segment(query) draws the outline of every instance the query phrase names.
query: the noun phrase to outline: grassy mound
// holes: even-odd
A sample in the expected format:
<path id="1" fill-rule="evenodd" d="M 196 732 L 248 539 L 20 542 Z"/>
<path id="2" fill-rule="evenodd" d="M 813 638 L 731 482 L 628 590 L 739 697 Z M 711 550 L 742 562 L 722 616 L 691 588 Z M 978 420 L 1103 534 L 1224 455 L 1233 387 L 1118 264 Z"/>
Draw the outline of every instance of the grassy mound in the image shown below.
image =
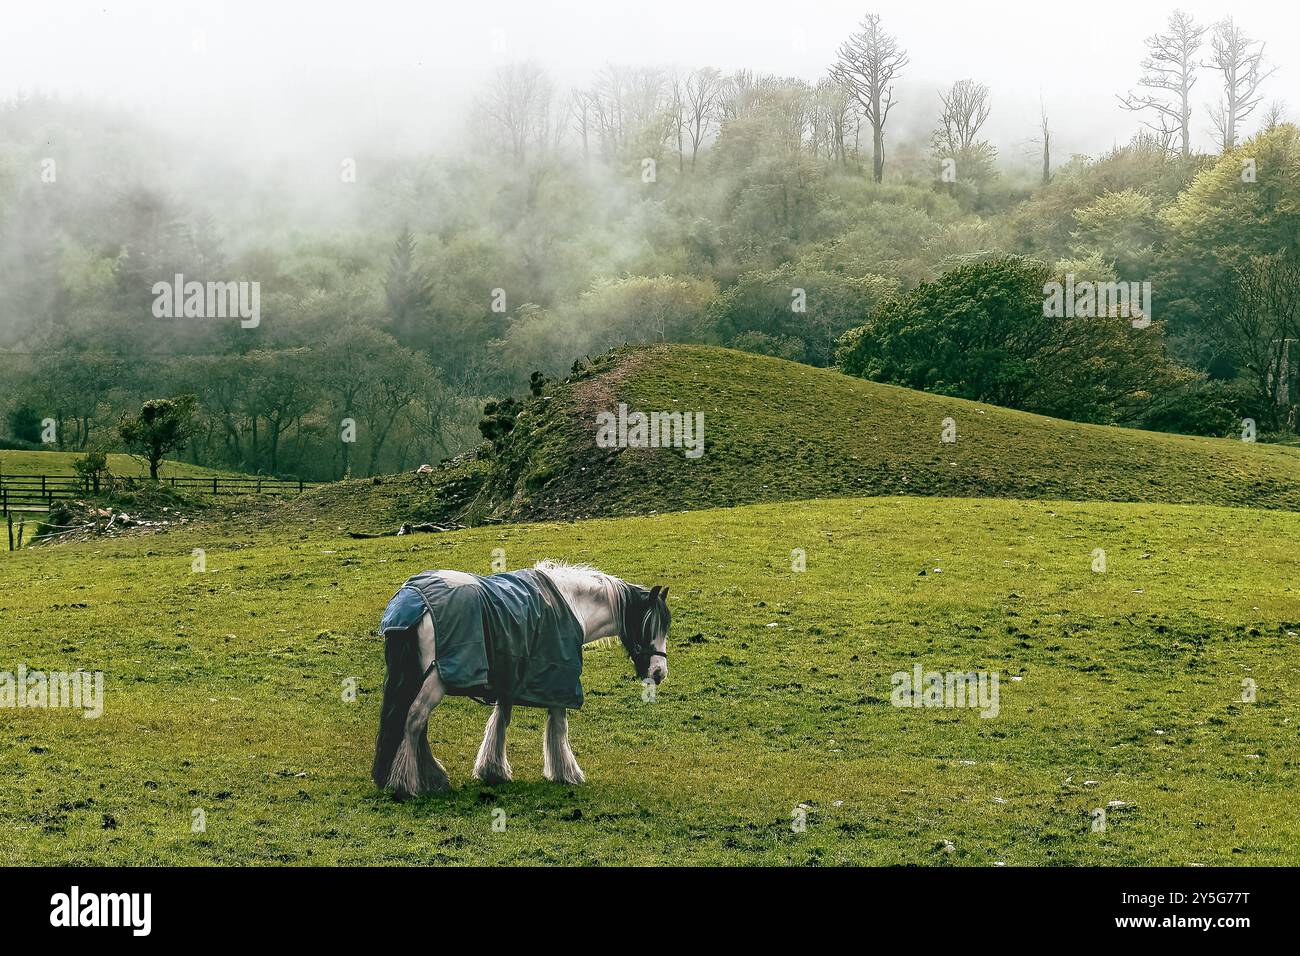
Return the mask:
<path id="1" fill-rule="evenodd" d="M 552 387 L 544 398 L 529 402 L 492 466 L 487 488 L 494 512 L 514 519 L 562 519 L 639 514 L 831 497 L 893 495 L 1164 502 L 1293 509 L 1300 507 L 1300 449 L 1076 423 L 866 381 L 778 359 L 704 346 L 658 346 L 623 349 L 603 357 L 584 375 Z M 597 448 L 597 413 L 616 412 L 620 401 L 634 411 L 704 412 L 703 456 L 690 460 L 681 448 Z M 956 443 L 941 441 L 946 418 L 956 426 Z"/>

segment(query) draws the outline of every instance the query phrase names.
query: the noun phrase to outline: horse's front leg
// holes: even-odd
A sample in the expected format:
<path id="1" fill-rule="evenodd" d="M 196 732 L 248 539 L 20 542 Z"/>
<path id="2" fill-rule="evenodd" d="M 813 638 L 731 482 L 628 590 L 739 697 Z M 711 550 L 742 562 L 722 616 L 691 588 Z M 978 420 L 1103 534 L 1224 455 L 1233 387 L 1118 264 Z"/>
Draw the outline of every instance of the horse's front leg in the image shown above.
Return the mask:
<path id="1" fill-rule="evenodd" d="M 581 784 L 585 782 L 585 775 L 577 763 L 568 740 L 567 710 L 563 707 L 549 707 L 543 748 L 544 764 L 544 777 L 553 782 L 567 784 Z"/>
<path id="2" fill-rule="evenodd" d="M 493 709 L 485 728 L 484 737 L 474 765 L 473 776 L 482 782 L 488 784 L 509 783 L 512 779 L 512 772 L 506 753 L 506 735 L 511 717 L 511 705 L 507 703 L 497 703 Z"/>

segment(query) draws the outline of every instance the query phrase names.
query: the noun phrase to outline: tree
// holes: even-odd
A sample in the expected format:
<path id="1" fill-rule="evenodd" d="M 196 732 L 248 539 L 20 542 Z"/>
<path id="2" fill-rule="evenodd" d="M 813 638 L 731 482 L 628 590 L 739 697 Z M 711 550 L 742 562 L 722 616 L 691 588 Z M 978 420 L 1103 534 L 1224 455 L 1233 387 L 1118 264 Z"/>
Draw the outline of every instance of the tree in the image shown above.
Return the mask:
<path id="1" fill-rule="evenodd" d="M 1284 123 L 1271 131 L 1259 133 L 1197 174 L 1189 186 L 1161 211 L 1161 218 L 1168 227 L 1160 256 L 1161 272 L 1153 278 L 1168 291 L 1163 311 L 1174 334 L 1193 341 L 1208 317 L 1208 307 L 1218 293 L 1230 283 L 1233 270 L 1255 256 L 1300 257 L 1300 129 Z M 1243 157 L 1251 158 L 1262 172 L 1254 183 L 1243 183 Z"/>
<path id="2" fill-rule="evenodd" d="M 575 358 L 595 354 L 631 342 L 692 342 L 709 341 L 706 311 L 719 292 L 714 281 L 687 277 L 633 275 L 620 278 L 598 280 L 575 300 L 560 304 L 551 313 L 536 307 L 520 310 L 505 337 L 492 348 L 505 369 L 535 368 L 551 374 L 567 369 Z"/>
<path id="3" fill-rule="evenodd" d="M 595 120 L 595 107 L 593 95 L 590 91 L 575 89 L 570 92 L 568 108 L 573 130 L 578 134 L 581 144 L 584 163 L 590 160 L 590 138 L 593 131 Z"/>
<path id="4" fill-rule="evenodd" d="M 1300 338 L 1300 260 L 1290 256 L 1254 256 L 1235 268 L 1225 290 L 1216 298 L 1215 305 L 1209 312 L 1207 326 L 1211 341 L 1244 375 L 1257 400 L 1256 407 L 1268 416 L 1267 423 L 1273 430 L 1279 425 L 1279 406 L 1300 403 L 1294 391 L 1296 343 Z"/>
<path id="5" fill-rule="evenodd" d="M 478 106 L 479 111 L 486 120 L 491 135 L 506 146 L 513 160 L 522 164 L 532 151 L 545 152 L 552 144 L 552 138 L 562 132 L 563 124 L 553 122 L 552 112 L 556 89 L 544 69 L 534 62 L 504 64 L 495 71 Z"/>
<path id="6" fill-rule="evenodd" d="M 83 481 L 87 490 L 93 494 L 99 494 L 101 489 L 101 481 L 110 474 L 106 453 L 101 450 L 91 449 L 83 456 L 74 460 L 72 464 L 73 470 Z"/>
<path id="7" fill-rule="evenodd" d="M 280 473 L 280 447 L 290 428 L 300 424 L 302 417 L 315 407 L 320 391 L 319 379 L 308 365 L 310 353 L 305 349 L 285 349 L 254 352 L 247 357 L 245 387 L 248 397 L 247 406 L 253 427 L 253 435 L 257 437 L 259 420 L 265 423 L 262 431 L 264 455 L 258 465 L 272 474 Z"/>
<path id="8" fill-rule="evenodd" d="M 672 88 L 663 71 L 655 68 L 633 68 L 610 65 L 600 70 L 584 98 L 584 108 L 588 110 L 589 121 L 600 141 L 602 156 L 608 161 L 632 158 L 652 158 L 659 161 L 679 115 L 674 108 Z"/>
<path id="9" fill-rule="evenodd" d="M 332 406 L 331 427 L 337 427 L 341 436 L 344 421 L 350 419 L 355 423 L 359 401 L 377 375 L 386 358 L 400 349 L 392 337 L 368 325 L 352 324 L 338 331 L 326 343 L 320 353 L 321 384 Z M 342 478 L 351 478 L 353 441 L 342 440 Z"/>
<path id="10" fill-rule="evenodd" d="M 841 166 L 847 165 L 848 159 L 846 139 L 857 117 L 856 101 L 832 77 L 824 77 L 817 83 L 812 100 L 813 125 L 811 143 L 812 154 L 815 158 L 823 151 L 828 159 L 839 162 Z"/>
<path id="11" fill-rule="evenodd" d="M 1263 55 L 1266 44 L 1250 39 L 1229 17 L 1215 25 L 1211 42 L 1212 58 L 1205 66 L 1222 73 L 1223 97 L 1210 114 L 1219 138 L 1222 151 L 1227 153 L 1236 146 L 1238 132 L 1241 124 L 1253 111 L 1263 98 L 1258 88 L 1277 68 L 1265 69 Z"/>
<path id="12" fill-rule="evenodd" d="M 1196 56 L 1203 42 L 1203 37 L 1207 28 L 1196 23 L 1192 16 L 1177 9 L 1168 19 L 1167 32 L 1155 34 L 1145 40 L 1149 55 L 1142 61 L 1143 74 L 1138 82 L 1138 86 L 1158 92 L 1142 93 L 1130 92 L 1119 99 L 1121 106 L 1128 111 L 1154 113 L 1154 119 L 1146 121 L 1147 126 L 1161 136 L 1167 138 L 1175 133 L 1179 134 L 1183 158 L 1190 156 L 1190 93 L 1196 81 Z M 1172 100 L 1162 94 L 1174 94 Z"/>
<path id="13" fill-rule="evenodd" d="M 1285 100 L 1275 98 L 1269 105 L 1264 115 L 1261 123 L 1260 132 L 1269 132 L 1288 122 L 1287 115 L 1287 108 Z"/>
<path id="14" fill-rule="evenodd" d="M 33 387 L 58 424 L 59 446 L 82 450 L 86 448 L 91 436 L 97 412 L 113 390 L 122 386 L 128 379 L 128 365 L 117 356 L 102 352 L 58 351 L 42 357 L 33 368 Z"/>
<path id="15" fill-rule="evenodd" d="M 42 433 L 42 416 L 31 404 L 23 403 L 10 409 L 7 419 L 11 435 L 18 440 L 31 443 L 40 443 Z"/>
<path id="16" fill-rule="evenodd" d="M 955 155 L 974 146 L 979 131 L 990 115 L 989 88 L 970 79 L 955 81 L 946 93 L 941 90 L 939 94 L 942 106 L 939 125 L 935 135 L 940 146 L 950 155 Z"/>
<path id="17" fill-rule="evenodd" d="M 128 450 L 148 459 L 151 479 L 157 480 L 159 463 L 169 452 L 181 449 L 197 428 L 196 420 L 197 400 L 194 395 L 184 395 L 172 398 L 145 401 L 138 416 L 122 419 L 118 425 L 119 436 Z"/>
<path id="18" fill-rule="evenodd" d="M 1053 274 L 1044 264 L 1029 259 L 1007 257 L 958 267 L 875 310 L 864 326 L 843 335 L 837 356 L 844 372 L 883 382 L 1081 421 L 1112 423 L 1139 420 L 1156 397 L 1179 384 L 1188 375 L 1165 356 L 1158 322 L 1142 330 L 1133 329 L 1130 318 L 1118 315 L 1062 318 L 1046 316 L 1044 287 Z"/>
<path id="19" fill-rule="evenodd" d="M 418 347 L 430 344 L 428 322 L 431 309 L 432 282 L 424 269 L 416 263 L 416 241 L 409 227 L 405 225 L 394 243 L 384 284 L 390 326 L 397 341 L 409 347 Z"/>
<path id="20" fill-rule="evenodd" d="M 868 13 L 857 31 L 839 47 L 837 60 L 830 73 L 862 106 L 873 133 L 873 178 L 878 183 L 882 181 L 884 165 L 884 127 L 893 104 L 893 84 L 909 61 L 906 51 L 899 46 L 897 39 L 882 29 L 880 15 Z"/>
<path id="21" fill-rule="evenodd" d="M 367 474 L 376 475 L 383 449 L 397 420 L 410 404 L 418 399 L 434 373 L 424 356 L 403 348 L 397 348 L 375 369 L 374 378 L 366 384 L 366 389 L 357 399 L 357 409 L 370 442 L 370 448 Z"/>
<path id="22" fill-rule="evenodd" d="M 1041 146 L 1042 155 L 1041 178 L 1041 185 L 1046 186 L 1051 182 L 1051 133 L 1045 106 L 1040 97 L 1040 130 L 1038 141 Z"/>
<path id="23" fill-rule="evenodd" d="M 735 284 L 710 304 L 708 315 L 724 345 L 788 358 L 817 366 L 828 366 L 834 362 L 835 342 L 842 333 L 858 324 L 893 291 L 893 283 L 878 276 L 859 277 L 786 263 L 771 272 L 752 272 L 741 275 Z"/>
<path id="24" fill-rule="evenodd" d="M 685 88 L 685 126 L 691 149 L 690 166 L 694 171 L 699 149 L 717 120 L 724 83 L 721 73 L 715 68 L 707 67 L 692 71 L 686 79 Z"/>
<path id="25" fill-rule="evenodd" d="M 950 181 L 955 192 L 958 182 L 962 183 L 969 198 L 973 198 L 972 190 L 978 190 L 995 176 L 994 160 L 996 153 L 989 143 L 977 139 L 979 131 L 990 115 L 989 88 L 968 78 L 954 82 L 947 92 L 939 92 L 942 107 L 939 124 L 932 137 L 932 149 L 939 162 L 949 161 L 954 164 L 956 178 Z"/>
<path id="26" fill-rule="evenodd" d="M 1118 275 L 1127 279 L 1149 274 L 1154 245 L 1158 235 L 1155 203 L 1150 196 L 1132 189 L 1106 193 L 1089 203 L 1076 209 L 1074 215 L 1078 227 L 1071 234 L 1073 241 L 1071 251 L 1074 255 L 1084 257 L 1095 251 L 1113 265 Z"/>

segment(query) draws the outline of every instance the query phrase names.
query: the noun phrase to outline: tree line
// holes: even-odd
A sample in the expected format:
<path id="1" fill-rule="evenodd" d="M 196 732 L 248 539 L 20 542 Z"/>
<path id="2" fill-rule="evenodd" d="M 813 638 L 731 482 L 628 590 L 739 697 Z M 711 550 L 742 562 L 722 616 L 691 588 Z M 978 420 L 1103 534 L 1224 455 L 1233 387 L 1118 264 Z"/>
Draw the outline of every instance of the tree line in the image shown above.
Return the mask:
<path id="1" fill-rule="evenodd" d="M 1298 134 L 1276 105 L 1247 130 L 1270 70 L 1261 46 L 1228 21 L 1206 30 L 1179 13 L 1148 45 L 1137 91 L 1124 97 L 1147 124 L 1128 144 L 1089 156 L 1054 157 L 1046 107 L 1034 124 L 1036 170 L 1010 167 L 981 134 L 994 106 L 988 85 L 966 77 L 936 91 L 933 129 L 924 138 L 887 138 L 896 83 L 910 63 L 905 46 L 870 14 L 816 82 L 749 72 L 608 65 L 581 88 L 562 92 L 536 63 L 504 65 L 480 93 L 459 149 L 447 155 L 360 153 L 356 178 L 297 192 L 279 178 L 219 164 L 200 181 L 180 178 L 178 148 L 112 108 L 36 96 L 9 101 L 0 112 L 0 370 L 9 438 L 33 441 L 34 426 L 52 419 L 60 448 L 120 444 L 120 422 L 152 399 L 194 394 L 197 427 L 183 455 L 197 463 L 314 479 L 397 470 L 458 453 L 476 444 L 484 404 L 522 391 L 532 371 L 561 376 L 577 361 L 626 342 L 710 342 L 824 366 L 843 361 L 845 333 L 889 336 L 893 327 L 938 337 L 946 319 L 931 305 L 939 281 L 970 266 L 1024 260 L 1033 275 L 1152 282 L 1157 320 L 1140 344 L 1104 335 L 1088 341 L 1101 365 L 1135 372 L 1064 390 L 1024 386 L 1016 396 L 1051 395 L 1052 415 L 1221 434 L 1230 415 L 1258 416 L 1266 432 L 1294 427 L 1294 391 L 1283 393 L 1296 321 L 1290 274 L 1300 240 Z M 214 320 L 154 319 L 151 286 L 181 273 L 189 280 L 259 280 L 263 319 L 256 329 Z M 1234 78 L 1222 91 L 1220 152 L 1198 153 L 1183 136 L 1193 82 L 1207 70 Z M 48 139 L 73 129 L 84 152 L 66 157 L 57 183 L 37 178 Z M 885 362 L 898 381 L 964 392 L 966 385 Z M 1148 382 L 1133 359 L 1147 354 L 1162 372 Z"/>

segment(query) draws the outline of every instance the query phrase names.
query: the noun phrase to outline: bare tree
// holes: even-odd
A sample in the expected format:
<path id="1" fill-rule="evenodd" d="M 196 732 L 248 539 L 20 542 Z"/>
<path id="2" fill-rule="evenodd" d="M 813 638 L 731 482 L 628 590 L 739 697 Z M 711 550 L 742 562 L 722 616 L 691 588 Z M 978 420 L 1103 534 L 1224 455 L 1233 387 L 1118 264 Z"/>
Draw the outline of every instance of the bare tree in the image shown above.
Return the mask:
<path id="1" fill-rule="evenodd" d="M 1281 124 L 1288 122 L 1286 101 L 1281 99 L 1275 99 L 1269 105 L 1262 119 L 1261 126 L 1261 131 L 1271 131 Z"/>
<path id="2" fill-rule="evenodd" d="M 1045 107 L 1040 94 L 1040 127 L 1039 136 L 1033 141 L 1041 147 L 1042 164 L 1041 169 L 1041 184 L 1045 186 L 1051 182 L 1051 133 Z"/>
<path id="3" fill-rule="evenodd" d="M 595 122 L 595 109 L 592 99 L 592 92 L 575 89 L 570 94 L 568 107 L 570 120 L 574 131 L 578 136 L 581 143 L 584 162 L 589 161 L 590 155 L 590 138 Z"/>
<path id="4" fill-rule="evenodd" d="M 815 124 L 815 111 L 814 92 L 805 81 L 795 78 L 782 78 L 770 77 L 765 84 L 760 99 L 764 115 L 772 124 L 778 136 L 778 142 L 791 154 L 798 154 L 804 146 L 806 135 L 812 131 Z"/>
<path id="5" fill-rule="evenodd" d="M 719 111 L 721 119 L 725 121 L 735 120 L 747 113 L 756 97 L 759 80 L 751 70 L 743 69 L 735 72 L 725 79 L 723 90 L 719 98 Z"/>
<path id="6" fill-rule="evenodd" d="M 1229 17 L 1215 25 L 1211 41 L 1212 57 L 1206 66 L 1222 73 L 1223 97 L 1211 112 L 1212 121 L 1219 138 L 1221 147 L 1224 152 L 1235 148 L 1239 127 L 1263 99 L 1258 88 L 1277 68 L 1265 69 L 1263 55 L 1266 44 L 1251 39 Z"/>
<path id="7" fill-rule="evenodd" d="M 695 168 L 698 153 L 702 144 L 719 119 L 721 103 L 725 83 L 720 72 L 711 66 L 693 71 L 687 78 L 685 86 L 686 112 L 686 130 L 691 146 L 691 169 Z"/>
<path id="8" fill-rule="evenodd" d="M 882 182 L 884 165 L 884 127 L 893 104 L 893 84 L 909 61 L 906 51 L 899 46 L 897 39 L 882 29 L 879 14 L 868 13 L 862 22 L 858 31 L 842 44 L 837 52 L 838 59 L 829 72 L 862 106 L 873 133 L 873 177 L 876 182 Z"/>
<path id="9" fill-rule="evenodd" d="M 688 118 L 688 110 L 686 88 L 686 78 L 674 68 L 668 80 L 668 109 L 671 119 L 672 134 L 675 136 L 678 159 L 678 173 L 683 173 L 685 169 L 685 141 Z"/>
<path id="10" fill-rule="evenodd" d="M 827 160 L 843 164 L 847 161 L 845 137 L 851 124 L 855 103 L 841 86 L 829 77 L 825 77 L 817 84 L 810 97 L 810 148 L 813 158 L 819 158 L 824 154 Z"/>
<path id="11" fill-rule="evenodd" d="M 658 160 L 671 135 L 676 118 L 671 85 L 661 70 L 650 68 L 630 68 L 611 65 L 602 68 L 586 95 L 589 120 L 600 141 L 602 154 L 607 161 L 626 156 L 631 152 Z"/>
<path id="12" fill-rule="evenodd" d="M 942 107 L 940 125 L 935 134 L 939 144 L 950 156 L 968 150 L 975 144 L 979 130 L 990 116 L 989 87 L 965 78 L 954 83 L 947 93 L 939 92 Z"/>
<path id="13" fill-rule="evenodd" d="M 1148 52 L 1142 63 L 1143 72 L 1138 82 L 1138 86 L 1157 92 L 1131 93 L 1118 98 L 1123 109 L 1135 112 L 1148 112 L 1155 115 L 1144 124 L 1166 140 L 1176 133 L 1181 137 L 1181 152 L 1184 157 L 1190 156 L 1190 93 L 1196 82 L 1196 56 L 1202 45 L 1206 27 L 1196 23 L 1192 16 L 1176 9 L 1168 19 L 1167 32 L 1154 34 L 1145 40 Z M 1173 94 L 1172 100 L 1164 94 Z"/>
<path id="14" fill-rule="evenodd" d="M 555 92 L 553 83 L 541 67 L 531 62 L 505 64 L 495 72 L 479 105 L 479 111 L 488 122 L 492 132 L 508 145 L 512 158 L 522 163 L 532 148 L 543 151 L 549 147 L 557 131 L 552 129 L 552 108 Z"/>

